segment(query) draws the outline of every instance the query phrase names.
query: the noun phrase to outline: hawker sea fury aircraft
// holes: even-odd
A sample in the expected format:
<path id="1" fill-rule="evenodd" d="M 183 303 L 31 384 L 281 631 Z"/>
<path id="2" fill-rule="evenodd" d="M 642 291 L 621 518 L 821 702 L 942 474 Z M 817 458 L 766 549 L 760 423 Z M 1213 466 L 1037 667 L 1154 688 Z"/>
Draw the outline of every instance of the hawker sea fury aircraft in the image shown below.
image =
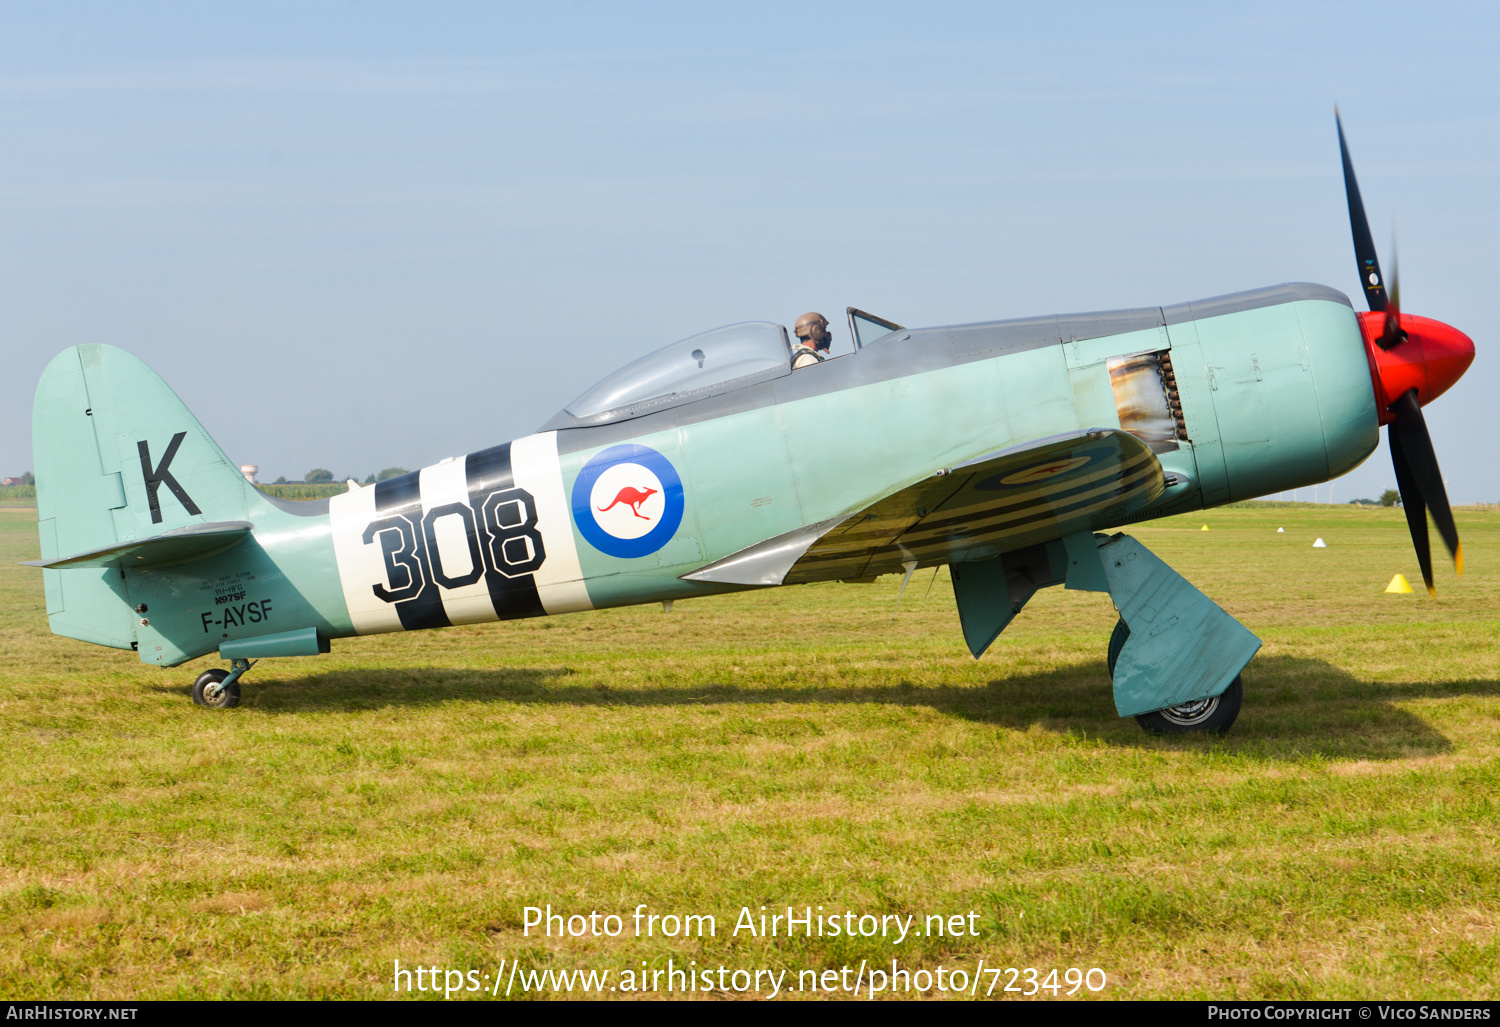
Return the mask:
<path id="1" fill-rule="evenodd" d="M 535 434 L 317 502 L 283 502 L 252 487 L 162 380 L 128 353 L 99 344 L 65 350 L 44 371 L 35 402 L 35 467 L 46 604 L 54 633 L 137 652 L 143 662 L 172 666 L 216 652 L 233 667 L 203 672 L 192 689 L 199 704 L 233 707 L 252 659 L 325 653 L 336 638 L 561 613 L 827 580 L 859 580 L 948 563 L 966 644 L 977 659 L 1040 587 L 1107 591 L 1121 614 L 1107 656 L 1117 711 L 1159 732 L 1227 730 L 1240 708 L 1240 674 L 1261 642 L 1133 538 L 1099 530 L 1327 481 L 1354 468 L 1376 448 L 1379 424 L 1390 424 L 1394 466 L 1426 582 L 1432 587 L 1426 508 L 1462 568 L 1458 540 L 1420 408 L 1456 382 L 1474 357 L 1471 340 L 1443 323 L 1399 313 L 1384 287 L 1346 151 L 1346 185 L 1368 315 L 1326 286 L 1291 284 L 1163 307 L 916 329 L 849 310 L 855 352 L 795 370 L 786 329 L 767 321 L 732 325 L 673 343 L 618 370 L 575 400 Z M 790 444 L 816 434 L 818 448 Z"/>

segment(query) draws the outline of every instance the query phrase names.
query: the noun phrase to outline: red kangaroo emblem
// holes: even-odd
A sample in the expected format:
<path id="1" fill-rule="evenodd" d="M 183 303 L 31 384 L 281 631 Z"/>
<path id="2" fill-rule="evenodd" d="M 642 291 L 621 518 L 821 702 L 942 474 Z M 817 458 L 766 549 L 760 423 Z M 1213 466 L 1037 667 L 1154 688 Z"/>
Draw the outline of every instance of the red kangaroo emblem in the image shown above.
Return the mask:
<path id="1" fill-rule="evenodd" d="M 598 508 L 600 512 L 607 512 L 623 502 L 630 506 L 634 515 L 642 519 L 652 519 L 641 514 L 639 510 L 640 505 L 658 491 L 650 488 L 641 490 L 630 487 L 626 487 L 621 489 L 613 501 L 606 507 Z"/>

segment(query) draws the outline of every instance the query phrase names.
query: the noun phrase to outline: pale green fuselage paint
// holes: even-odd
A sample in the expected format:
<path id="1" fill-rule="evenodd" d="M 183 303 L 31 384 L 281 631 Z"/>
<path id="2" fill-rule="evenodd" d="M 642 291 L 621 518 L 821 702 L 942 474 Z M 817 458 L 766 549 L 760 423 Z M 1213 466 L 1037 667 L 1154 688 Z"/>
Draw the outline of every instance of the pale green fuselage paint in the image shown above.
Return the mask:
<path id="1" fill-rule="evenodd" d="M 861 509 L 882 496 L 973 456 L 1071 430 L 1121 425 L 1105 361 L 1111 356 L 1170 348 L 1191 442 L 1158 457 L 1165 469 L 1191 479 L 1194 488 L 1172 494 L 1131 520 L 1144 520 L 1319 483 L 1346 473 L 1368 457 L 1378 442 L 1378 417 L 1362 337 L 1349 306 L 1312 299 L 977 361 L 662 431 L 630 440 L 665 454 L 682 472 L 687 507 L 678 534 L 698 544 L 668 547 L 688 559 L 619 559 L 600 552 L 574 531 L 592 605 L 602 607 L 681 598 L 725 589 L 679 579 L 679 575 L 787 531 Z M 564 483 L 570 491 L 582 466 L 605 445 L 570 454 L 564 461 Z"/>
<path id="2" fill-rule="evenodd" d="M 966 459 L 1065 431 L 1121 425 L 1105 361 L 1115 355 L 1170 348 L 1190 442 L 1159 457 L 1164 468 L 1191 481 L 1131 520 L 1149 519 L 1326 481 L 1352 469 L 1375 449 L 1379 421 L 1363 343 L 1352 308 L 1329 300 L 1300 300 L 1134 332 L 1024 350 L 672 427 L 628 440 L 665 455 L 681 477 L 685 499 L 682 521 L 672 539 L 647 557 L 612 557 L 591 546 L 572 520 L 542 526 L 571 536 L 586 602 L 560 608 L 608 607 L 705 595 L 744 587 L 683 581 L 680 575 L 786 532 L 861 509 L 877 499 Z M 188 523 L 245 520 L 256 525 L 252 538 L 210 559 L 161 568 L 44 571 L 53 631 L 115 647 L 139 646 L 141 660 L 170 666 L 214 651 L 225 641 L 311 627 L 330 639 L 362 631 L 350 613 L 348 572 L 337 559 L 329 514 L 306 516 L 281 509 L 245 482 L 164 383 L 127 354 L 101 346 L 116 372 L 114 384 L 89 372 L 85 346 L 54 359 L 39 387 L 36 416 L 40 530 L 45 560 Z M 134 438 L 162 440 L 187 427 L 212 451 L 195 456 L 187 444 L 173 469 L 203 510 L 190 517 L 164 486 L 158 490 L 164 524 L 146 521 L 143 470 L 130 456 Z M 604 444 L 561 454 L 561 502 L 566 510 L 580 469 Z M 99 515 L 101 479 L 122 481 L 125 500 L 109 524 Z M 104 408 L 105 419 L 77 416 L 79 404 Z"/>
<path id="3" fill-rule="evenodd" d="M 1369 456 L 1377 446 L 1379 422 L 1370 370 L 1357 320 L 1350 307 L 1328 301 L 1301 301 L 1170 326 L 1174 360 L 1195 454 L 1205 508 L 1327 481 L 1347 473 Z"/>
<path id="4" fill-rule="evenodd" d="M 159 568 L 128 570 L 125 575 L 130 602 L 148 604 L 148 625 L 136 625 L 136 637 L 142 661 L 170 666 L 216 651 L 225 641 L 311 627 L 330 640 L 355 634 L 340 587 L 338 570 L 330 541 L 328 516 L 306 517 L 279 510 L 253 489 L 246 489 L 246 519 L 256 525 L 253 535 L 240 545 L 208 560 Z"/>

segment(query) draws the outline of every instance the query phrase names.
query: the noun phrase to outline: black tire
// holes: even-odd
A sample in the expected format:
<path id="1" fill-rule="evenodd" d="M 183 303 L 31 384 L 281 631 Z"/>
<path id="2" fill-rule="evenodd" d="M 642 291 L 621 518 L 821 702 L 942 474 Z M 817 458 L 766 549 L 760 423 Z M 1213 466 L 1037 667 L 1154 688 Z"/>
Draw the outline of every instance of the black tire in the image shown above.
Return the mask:
<path id="1" fill-rule="evenodd" d="M 241 695 L 238 682 L 232 682 L 226 687 L 217 689 L 210 699 L 205 693 L 209 685 L 217 686 L 228 677 L 228 672 L 222 669 L 216 668 L 204 672 L 195 680 L 192 691 L 193 701 L 197 704 L 216 709 L 232 708 L 239 704 Z"/>
<path id="2" fill-rule="evenodd" d="M 1107 666 L 1111 679 L 1113 679 L 1118 657 L 1130 635 L 1130 630 L 1124 619 L 1120 618 L 1114 628 L 1107 648 Z"/>
<path id="3" fill-rule="evenodd" d="M 1136 716 L 1137 723 L 1150 734 L 1175 735 L 1213 732 L 1223 736 L 1232 727 L 1241 709 L 1243 694 L 1242 677 L 1238 675 L 1225 691 L 1216 697 Z M 1113 630 L 1107 652 L 1107 666 L 1112 680 L 1119 655 L 1130 635 L 1130 629 L 1121 617 Z"/>
<path id="4" fill-rule="evenodd" d="M 1242 676 L 1237 675 L 1231 684 L 1218 696 L 1136 716 L 1137 723 L 1149 733 L 1163 735 L 1215 733 L 1221 736 L 1227 733 L 1234 723 L 1241 708 L 1243 696 Z"/>

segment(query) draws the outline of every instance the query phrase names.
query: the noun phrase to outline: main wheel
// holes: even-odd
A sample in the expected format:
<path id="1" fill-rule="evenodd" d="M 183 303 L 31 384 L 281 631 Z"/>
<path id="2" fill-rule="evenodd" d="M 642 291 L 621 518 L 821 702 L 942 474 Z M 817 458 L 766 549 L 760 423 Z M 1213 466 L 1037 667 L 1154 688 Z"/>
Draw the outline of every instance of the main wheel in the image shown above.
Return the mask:
<path id="1" fill-rule="evenodd" d="M 1166 735 L 1213 732 L 1222 735 L 1228 732 L 1237 718 L 1242 705 L 1243 691 L 1242 677 L 1237 675 L 1233 682 L 1218 696 L 1136 716 L 1137 723 L 1149 733 Z M 1121 617 L 1113 630 L 1107 652 L 1107 666 L 1112 679 L 1120 653 L 1130 635 L 1130 629 Z"/>
<path id="2" fill-rule="evenodd" d="M 219 687 L 228 676 L 228 672 L 218 667 L 204 672 L 195 680 L 192 691 L 193 700 L 196 704 L 218 709 L 230 708 L 239 705 L 241 695 L 238 682 L 232 682 L 226 687 Z"/>
<path id="3" fill-rule="evenodd" d="M 1130 630 L 1124 619 L 1120 618 L 1113 630 L 1107 649 L 1107 667 L 1112 680 L 1119 655 L 1130 635 Z"/>
<path id="4" fill-rule="evenodd" d="M 1238 675 L 1220 695 L 1136 716 L 1137 723 L 1149 733 L 1166 735 L 1213 732 L 1222 736 L 1226 734 L 1235 721 L 1241 708 L 1243 695 L 1242 677 Z"/>

